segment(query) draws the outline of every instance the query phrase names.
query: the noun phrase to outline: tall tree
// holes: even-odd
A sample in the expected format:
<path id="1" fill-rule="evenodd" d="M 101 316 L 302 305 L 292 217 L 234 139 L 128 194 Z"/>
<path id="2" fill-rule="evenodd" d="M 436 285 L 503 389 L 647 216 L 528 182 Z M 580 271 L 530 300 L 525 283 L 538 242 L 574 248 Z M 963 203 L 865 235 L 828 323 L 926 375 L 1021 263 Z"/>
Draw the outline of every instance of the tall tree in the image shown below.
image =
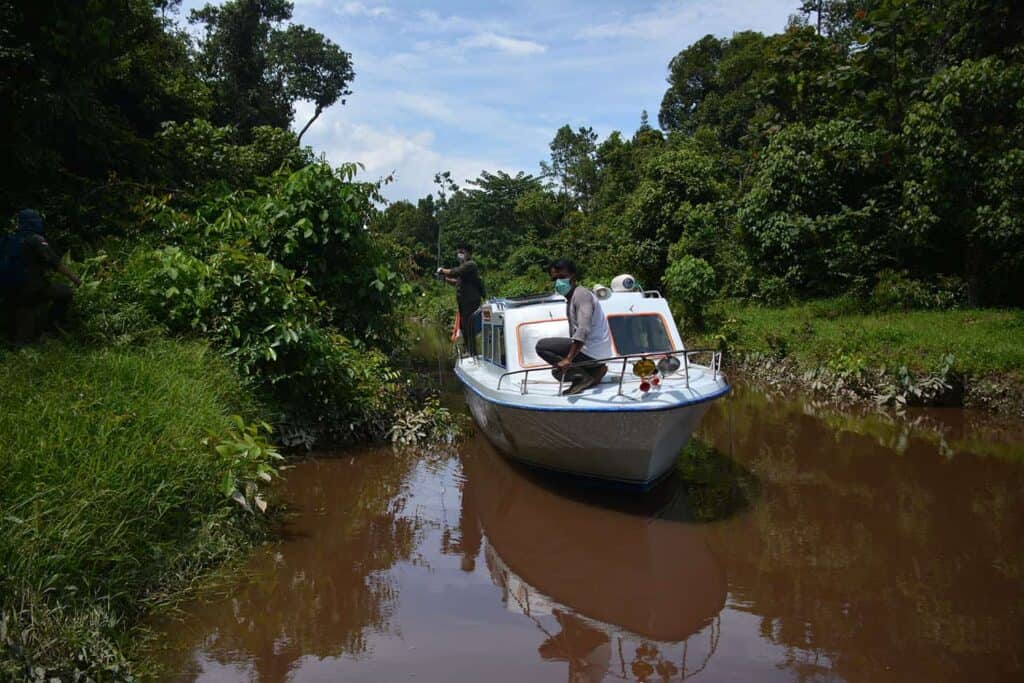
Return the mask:
<path id="1" fill-rule="evenodd" d="M 299 134 L 299 138 L 325 109 L 350 93 L 348 86 L 354 76 L 350 55 L 315 30 L 299 25 L 284 26 L 292 18 L 293 4 L 285 0 L 230 0 L 219 6 L 208 5 L 191 13 L 189 21 L 205 25 L 199 58 L 205 78 L 215 93 L 217 122 L 223 125 L 236 125 L 245 132 L 263 124 L 287 129 L 294 115 L 294 105 L 297 100 L 309 100 L 315 104 L 315 113 Z"/>
<path id="2" fill-rule="evenodd" d="M 668 89 L 663 98 L 659 115 L 659 123 L 664 130 L 681 130 L 691 132 L 695 127 L 692 122 L 693 115 L 702 102 L 716 89 L 717 85 L 719 63 L 722 57 L 725 42 L 709 34 L 702 38 L 676 55 L 669 64 Z"/>
<path id="3" fill-rule="evenodd" d="M 285 89 L 291 99 L 312 101 L 315 107 L 314 114 L 297 135 L 299 141 L 324 110 L 343 98 L 351 93 L 349 85 L 354 77 L 350 55 L 315 30 L 299 25 L 293 25 L 273 36 L 273 52 L 278 68 L 282 70 Z"/>
<path id="4" fill-rule="evenodd" d="M 590 209 L 597 189 L 598 176 L 597 159 L 597 134 L 589 127 L 580 127 L 576 132 L 568 125 L 564 125 L 558 131 L 550 144 L 551 156 L 551 163 L 541 162 L 541 168 L 546 176 L 557 179 L 566 197 L 572 201 L 576 207 L 585 211 Z"/>
<path id="5" fill-rule="evenodd" d="M 151 141 L 163 121 L 188 119 L 205 115 L 209 98 L 190 61 L 186 40 L 160 12 L 168 3 L 154 3 L 149 0 L 97 0 L 89 2 L 26 1 L 0 1 L 0 153 L 5 161 L 4 182 L 0 183 L 0 203 L 3 213 L 27 205 L 51 210 L 52 217 L 75 225 L 81 235 L 89 228 L 83 224 L 90 206 L 104 198 L 112 204 L 124 205 L 123 197 L 90 192 L 98 187 L 127 188 L 121 179 L 152 180 Z"/>
<path id="6" fill-rule="evenodd" d="M 258 125 L 271 125 L 282 128 L 289 126 L 292 116 L 291 103 L 285 95 L 283 70 L 273 68 L 270 51 L 271 38 L 278 26 L 292 17 L 293 5 L 286 0 L 230 0 L 219 6 L 210 4 L 190 13 L 190 22 L 204 24 L 204 33 L 200 45 L 199 61 L 205 78 L 213 87 L 216 100 L 216 121 L 220 124 L 234 124 L 247 131 Z"/>
<path id="7" fill-rule="evenodd" d="M 536 213 L 520 203 L 524 198 L 543 188 L 541 181 L 534 176 L 520 172 L 514 176 L 502 171 L 491 173 L 484 171 L 479 178 L 467 182 L 467 187 L 459 190 L 447 198 L 439 218 L 445 230 L 442 239 L 446 253 L 453 253 L 458 241 L 470 242 L 479 258 L 501 262 L 518 246 L 531 239 Z"/>

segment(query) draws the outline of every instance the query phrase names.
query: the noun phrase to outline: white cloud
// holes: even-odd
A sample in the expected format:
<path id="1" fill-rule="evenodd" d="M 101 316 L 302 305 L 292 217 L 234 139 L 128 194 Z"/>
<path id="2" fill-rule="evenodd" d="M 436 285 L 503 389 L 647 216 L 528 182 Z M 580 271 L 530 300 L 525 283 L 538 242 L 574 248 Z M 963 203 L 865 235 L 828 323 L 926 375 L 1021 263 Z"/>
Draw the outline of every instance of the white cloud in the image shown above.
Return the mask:
<path id="1" fill-rule="evenodd" d="M 456 15 L 443 16 L 434 10 L 422 10 L 417 13 L 418 21 L 408 24 L 407 29 L 414 31 L 444 32 L 453 31 L 472 31 L 481 30 L 482 23 L 478 20 L 470 19 Z"/>
<path id="2" fill-rule="evenodd" d="M 482 32 L 460 40 L 459 44 L 464 47 L 471 48 L 494 49 L 509 54 L 520 56 L 526 56 L 544 53 L 547 48 L 543 45 L 532 41 L 512 38 L 496 34 L 492 32 Z"/>
<path id="3" fill-rule="evenodd" d="M 620 15 L 613 20 L 586 26 L 578 32 L 577 36 L 585 39 L 625 39 L 681 42 L 681 47 L 695 39 L 708 33 L 725 36 L 747 27 L 763 30 L 777 31 L 785 27 L 779 23 L 780 9 L 792 5 L 788 0 L 773 0 L 769 2 L 750 3 L 742 2 L 713 2 L 661 3 L 653 10 Z"/>
<path id="4" fill-rule="evenodd" d="M 369 6 L 361 2 L 344 2 L 337 10 L 340 14 L 350 16 L 359 16 L 375 18 L 389 16 L 393 13 L 390 7 L 383 5 L 375 5 Z"/>
<path id="5" fill-rule="evenodd" d="M 493 159 L 443 154 L 435 148 L 435 135 L 429 130 L 420 130 L 409 133 L 387 126 L 356 123 L 346 120 L 343 112 L 328 110 L 309 131 L 302 141 L 325 155 L 330 163 L 359 162 L 365 167 L 362 178 L 375 181 L 392 175 L 393 181 L 383 188 L 384 195 L 391 199 L 415 199 L 436 191 L 432 180 L 438 171 L 450 170 L 457 183 L 461 185 L 468 179 L 478 177 L 483 170 L 494 171 L 499 169 L 514 173 L 522 169 L 510 168 Z M 309 103 L 299 103 L 296 120 L 312 112 Z"/>
<path id="6" fill-rule="evenodd" d="M 391 93 L 389 99 L 393 105 L 424 117 L 450 124 L 461 124 L 465 119 L 465 114 L 458 111 L 438 97 L 416 93 L 399 91 Z"/>

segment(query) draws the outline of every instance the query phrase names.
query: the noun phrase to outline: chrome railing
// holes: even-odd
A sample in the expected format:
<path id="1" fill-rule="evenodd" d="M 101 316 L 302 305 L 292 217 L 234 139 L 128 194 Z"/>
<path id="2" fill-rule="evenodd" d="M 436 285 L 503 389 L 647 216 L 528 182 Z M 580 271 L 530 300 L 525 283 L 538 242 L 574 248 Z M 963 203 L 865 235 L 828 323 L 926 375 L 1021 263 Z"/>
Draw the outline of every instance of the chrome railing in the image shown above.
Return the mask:
<path id="1" fill-rule="evenodd" d="M 657 361 L 667 357 L 676 357 L 682 360 L 681 367 L 669 375 L 669 377 L 683 373 L 686 389 L 690 388 L 689 368 L 692 364 L 697 367 L 711 369 L 713 376 L 713 380 L 717 380 L 721 371 L 722 351 L 714 348 L 699 348 L 670 351 L 641 353 L 616 356 L 573 364 L 562 372 L 559 381 L 559 395 L 564 387 L 566 374 L 577 369 L 611 364 L 621 361 L 621 368 L 618 383 L 618 395 L 622 395 L 627 366 L 631 360 L 635 362 L 645 359 Z M 523 375 L 520 385 L 521 394 L 526 395 L 528 391 L 529 374 L 535 372 L 551 372 L 557 368 L 547 365 L 546 366 L 507 372 L 500 376 L 496 389 L 501 390 L 502 384 L 506 377 Z M 709 364 L 702 364 L 691 361 L 690 357 L 695 354 L 709 354 Z"/>

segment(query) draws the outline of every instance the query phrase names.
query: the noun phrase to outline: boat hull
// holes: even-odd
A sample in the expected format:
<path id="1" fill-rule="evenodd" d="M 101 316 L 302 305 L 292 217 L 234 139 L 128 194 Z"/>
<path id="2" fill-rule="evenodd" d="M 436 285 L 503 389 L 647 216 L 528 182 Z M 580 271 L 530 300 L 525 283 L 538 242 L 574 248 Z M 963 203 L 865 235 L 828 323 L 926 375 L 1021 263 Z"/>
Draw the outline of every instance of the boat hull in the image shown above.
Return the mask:
<path id="1" fill-rule="evenodd" d="M 475 422 L 499 451 L 511 458 L 537 467 L 638 486 L 649 486 L 667 473 L 710 406 L 707 401 L 648 411 L 552 411 L 527 407 L 512 406 L 492 401 L 466 386 L 466 399 Z"/>

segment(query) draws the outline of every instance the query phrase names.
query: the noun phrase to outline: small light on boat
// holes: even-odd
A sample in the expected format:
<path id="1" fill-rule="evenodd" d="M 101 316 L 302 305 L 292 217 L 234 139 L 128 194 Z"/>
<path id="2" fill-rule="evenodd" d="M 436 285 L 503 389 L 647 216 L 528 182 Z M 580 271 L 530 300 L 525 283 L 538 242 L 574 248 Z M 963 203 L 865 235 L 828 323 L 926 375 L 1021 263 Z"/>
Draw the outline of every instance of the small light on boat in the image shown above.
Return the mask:
<path id="1" fill-rule="evenodd" d="M 640 383 L 639 387 L 642 392 L 647 392 L 651 389 L 651 384 L 646 381 L 644 381 Z"/>
<path id="2" fill-rule="evenodd" d="M 657 365 L 659 371 L 662 375 L 667 376 L 675 372 L 679 369 L 681 364 L 678 358 L 674 356 L 667 356 L 659 361 Z"/>
<path id="3" fill-rule="evenodd" d="M 633 373 L 635 376 L 643 378 L 648 377 L 656 373 L 657 369 L 653 361 L 649 359 L 645 358 L 636 362 L 633 367 Z"/>
<path id="4" fill-rule="evenodd" d="M 601 300 L 605 300 L 609 299 L 612 295 L 612 290 L 602 285 L 598 285 L 594 287 L 593 291 L 597 298 Z"/>
<path id="5" fill-rule="evenodd" d="M 660 384 L 660 380 L 661 379 L 656 376 L 651 379 L 651 384 L 654 386 L 659 386 Z"/>
<path id="6" fill-rule="evenodd" d="M 628 292 L 633 291 L 636 287 L 636 279 L 631 275 L 625 273 L 614 278 L 611 283 L 611 289 L 615 292 Z"/>

